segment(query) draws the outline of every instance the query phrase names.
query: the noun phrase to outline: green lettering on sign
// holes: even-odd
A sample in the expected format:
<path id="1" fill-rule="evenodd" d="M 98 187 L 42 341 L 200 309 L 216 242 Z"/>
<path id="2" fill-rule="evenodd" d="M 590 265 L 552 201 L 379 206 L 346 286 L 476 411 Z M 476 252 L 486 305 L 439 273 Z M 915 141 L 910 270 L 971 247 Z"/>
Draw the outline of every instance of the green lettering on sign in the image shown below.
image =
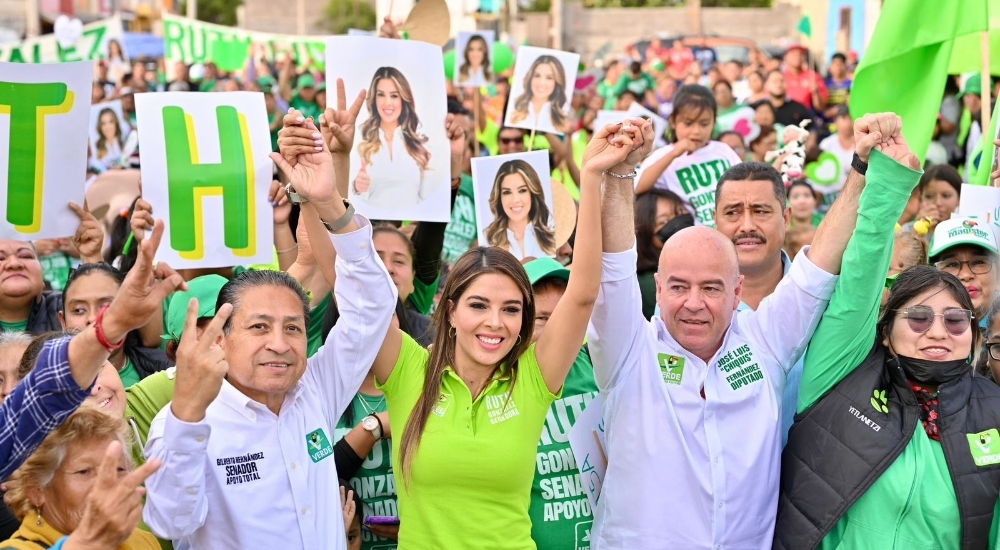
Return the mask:
<path id="1" fill-rule="evenodd" d="M 22 233 L 37 233 L 41 228 L 45 157 L 45 118 L 49 115 L 64 114 L 70 111 L 74 102 L 74 96 L 65 83 L 28 83 L 0 82 L 0 115 L 8 115 L 10 119 L 10 135 L 8 139 L 7 207 L 6 220 Z"/>
<path id="2" fill-rule="evenodd" d="M 204 224 L 203 201 L 205 196 L 222 195 L 223 201 L 224 244 L 238 256 L 253 256 L 256 251 L 256 239 L 254 191 L 255 176 L 246 118 L 232 106 L 218 106 L 216 112 L 221 162 L 214 164 L 200 163 L 193 118 L 179 107 L 169 106 L 162 108 L 166 150 L 171 245 L 184 259 L 197 260 L 204 258 Z"/>

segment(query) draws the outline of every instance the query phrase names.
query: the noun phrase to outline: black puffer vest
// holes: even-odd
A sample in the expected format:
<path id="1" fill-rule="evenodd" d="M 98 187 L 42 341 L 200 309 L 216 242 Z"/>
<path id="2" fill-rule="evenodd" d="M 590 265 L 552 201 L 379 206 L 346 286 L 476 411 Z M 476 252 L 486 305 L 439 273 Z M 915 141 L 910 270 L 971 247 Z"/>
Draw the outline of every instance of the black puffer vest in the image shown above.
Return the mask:
<path id="1" fill-rule="evenodd" d="M 913 437 L 923 412 L 901 369 L 895 361 L 885 362 L 885 348 L 877 343 L 864 362 L 809 409 L 796 417 L 782 456 L 781 480 L 774 548 L 784 550 L 800 550 L 817 547 L 834 526 L 900 455 Z M 961 549 L 981 549 L 987 546 L 1000 484 L 1000 386 L 974 374 L 970 368 L 969 373 L 939 386 L 939 432 L 950 475 L 956 492 L 961 520 Z"/>

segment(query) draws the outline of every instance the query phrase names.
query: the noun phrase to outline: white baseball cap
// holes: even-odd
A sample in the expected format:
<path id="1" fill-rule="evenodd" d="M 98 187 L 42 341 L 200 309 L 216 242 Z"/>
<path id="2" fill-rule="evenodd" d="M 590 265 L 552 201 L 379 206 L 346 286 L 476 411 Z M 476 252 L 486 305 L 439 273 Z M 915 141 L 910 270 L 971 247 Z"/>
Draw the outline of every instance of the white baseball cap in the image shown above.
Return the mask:
<path id="1" fill-rule="evenodd" d="M 960 245 L 971 245 L 978 246 L 995 255 L 999 254 L 996 236 L 991 224 L 984 223 L 968 217 L 957 217 L 939 223 L 935 229 L 928 256 L 933 258 L 941 254 L 948 249 Z"/>

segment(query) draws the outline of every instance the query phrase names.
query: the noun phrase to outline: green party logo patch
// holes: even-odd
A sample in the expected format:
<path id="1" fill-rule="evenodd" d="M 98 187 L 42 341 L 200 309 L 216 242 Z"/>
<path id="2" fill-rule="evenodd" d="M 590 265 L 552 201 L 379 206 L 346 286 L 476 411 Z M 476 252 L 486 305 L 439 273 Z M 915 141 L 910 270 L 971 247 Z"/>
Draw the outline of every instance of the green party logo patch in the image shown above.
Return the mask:
<path id="1" fill-rule="evenodd" d="M 435 406 L 432 410 L 432 413 L 440 417 L 443 417 L 450 406 L 452 395 L 447 393 L 440 393 L 438 401 Z"/>
<path id="2" fill-rule="evenodd" d="M 887 403 L 886 391 L 877 389 L 873 391 L 873 396 L 871 399 L 871 404 L 876 411 L 881 413 L 888 414 L 889 410 Z"/>
<path id="3" fill-rule="evenodd" d="M 682 381 L 685 363 L 685 358 L 677 356 L 662 353 L 658 355 L 658 360 L 664 382 L 675 385 L 680 385 Z"/>
<path id="4" fill-rule="evenodd" d="M 317 463 L 333 454 L 333 449 L 331 444 L 324 432 L 322 428 L 320 428 L 306 435 L 307 447 L 311 460 L 315 463 Z"/>
<path id="5" fill-rule="evenodd" d="M 1000 433 L 996 428 L 973 434 L 967 434 L 971 453 L 976 465 L 981 467 L 1000 464 Z"/>

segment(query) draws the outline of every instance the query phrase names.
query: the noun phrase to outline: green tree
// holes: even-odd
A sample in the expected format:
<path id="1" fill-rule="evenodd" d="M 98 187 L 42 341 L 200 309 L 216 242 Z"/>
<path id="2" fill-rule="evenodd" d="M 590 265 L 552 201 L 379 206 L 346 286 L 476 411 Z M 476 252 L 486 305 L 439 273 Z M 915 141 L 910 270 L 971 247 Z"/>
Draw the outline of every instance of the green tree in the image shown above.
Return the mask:
<path id="1" fill-rule="evenodd" d="M 329 0 L 322 17 L 318 23 L 323 28 L 333 34 L 346 34 L 350 28 L 362 29 L 376 29 L 376 15 L 375 8 L 369 0 Z"/>
<path id="2" fill-rule="evenodd" d="M 197 7 L 197 19 L 203 21 L 216 24 L 228 26 L 235 26 L 237 22 L 236 12 L 238 7 L 243 4 L 243 0 L 195 0 Z M 186 0 L 179 3 L 178 13 L 182 14 L 186 14 Z"/>

